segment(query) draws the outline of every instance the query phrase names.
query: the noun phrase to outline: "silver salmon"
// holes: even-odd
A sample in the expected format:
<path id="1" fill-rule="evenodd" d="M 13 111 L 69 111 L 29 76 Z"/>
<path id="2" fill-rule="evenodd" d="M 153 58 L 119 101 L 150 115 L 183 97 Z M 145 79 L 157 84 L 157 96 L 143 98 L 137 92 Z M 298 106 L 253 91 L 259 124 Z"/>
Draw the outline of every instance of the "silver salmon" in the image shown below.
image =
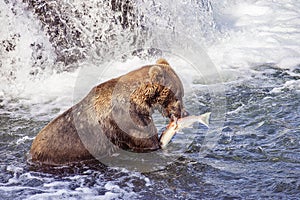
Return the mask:
<path id="1" fill-rule="evenodd" d="M 181 129 L 184 128 L 189 127 L 196 122 L 199 122 L 203 124 L 208 127 L 209 123 L 209 120 L 211 112 L 207 112 L 207 113 L 197 116 L 190 116 L 182 118 L 180 118 L 168 124 L 167 129 L 161 134 L 160 141 L 161 148 L 164 149 L 169 143 L 172 138 L 175 134 L 177 132 Z"/>

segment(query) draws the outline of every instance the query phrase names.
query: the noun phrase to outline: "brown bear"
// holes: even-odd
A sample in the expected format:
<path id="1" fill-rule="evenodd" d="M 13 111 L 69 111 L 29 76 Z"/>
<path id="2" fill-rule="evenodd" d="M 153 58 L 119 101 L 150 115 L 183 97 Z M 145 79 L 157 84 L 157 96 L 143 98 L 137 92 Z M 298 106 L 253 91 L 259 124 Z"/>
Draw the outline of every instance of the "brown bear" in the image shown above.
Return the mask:
<path id="1" fill-rule="evenodd" d="M 85 98 L 53 120 L 39 132 L 34 141 L 29 153 L 31 162 L 53 165 L 58 165 L 65 164 L 98 158 L 108 155 L 118 148 L 128 151 L 137 152 L 148 152 L 160 149 L 160 143 L 157 131 L 152 119 L 152 115 L 155 109 L 158 109 L 162 114 L 170 119 L 182 117 L 183 109 L 183 104 L 182 100 L 184 93 L 182 82 L 178 76 L 165 59 L 159 59 L 156 64 L 142 67 L 117 78 L 112 79 L 93 88 Z"/>

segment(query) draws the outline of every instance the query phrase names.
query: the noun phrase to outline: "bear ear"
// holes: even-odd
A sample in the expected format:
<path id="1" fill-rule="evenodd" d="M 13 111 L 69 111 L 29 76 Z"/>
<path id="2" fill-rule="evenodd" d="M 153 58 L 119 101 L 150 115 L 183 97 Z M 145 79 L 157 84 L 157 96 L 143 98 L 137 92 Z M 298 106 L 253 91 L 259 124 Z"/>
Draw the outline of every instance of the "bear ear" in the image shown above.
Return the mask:
<path id="1" fill-rule="evenodd" d="M 162 65 L 166 65 L 170 66 L 168 62 L 163 58 L 161 58 L 157 60 L 156 63 L 157 64 Z"/>
<path id="2" fill-rule="evenodd" d="M 163 69 L 159 66 L 153 65 L 155 66 L 153 66 L 150 68 L 148 74 L 149 72 L 149 76 L 152 83 L 158 83 L 162 84 L 164 81 L 164 74 Z"/>

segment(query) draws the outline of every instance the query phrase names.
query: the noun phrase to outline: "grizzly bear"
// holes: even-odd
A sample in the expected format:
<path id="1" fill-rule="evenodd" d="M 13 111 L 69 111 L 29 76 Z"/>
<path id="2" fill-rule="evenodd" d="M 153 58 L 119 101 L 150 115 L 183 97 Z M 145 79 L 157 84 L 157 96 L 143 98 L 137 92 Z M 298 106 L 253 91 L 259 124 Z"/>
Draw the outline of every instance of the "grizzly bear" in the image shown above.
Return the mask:
<path id="1" fill-rule="evenodd" d="M 160 149 L 160 143 L 157 131 L 152 118 L 152 115 L 155 109 L 159 110 L 162 115 L 170 119 L 180 118 L 184 112 L 182 99 L 184 94 L 183 86 L 181 80 L 165 59 L 159 59 L 156 64 L 142 67 L 117 78 L 112 79 L 94 87 L 85 98 L 53 120 L 39 132 L 32 144 L 29 154 L 31 162 L 52 165 L 59 165 L 66 164 L 108 156 L 117 149 L 120 149 L 133 152 L 150 152 Z"/>

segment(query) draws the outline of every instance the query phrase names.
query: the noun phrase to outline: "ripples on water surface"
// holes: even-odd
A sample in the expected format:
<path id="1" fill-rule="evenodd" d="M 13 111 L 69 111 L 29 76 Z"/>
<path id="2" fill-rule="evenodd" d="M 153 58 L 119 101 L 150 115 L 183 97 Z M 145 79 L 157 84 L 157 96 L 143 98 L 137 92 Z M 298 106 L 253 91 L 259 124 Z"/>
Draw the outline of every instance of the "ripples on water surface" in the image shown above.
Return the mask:
<path id="1" fill-rule="evenodd" d="M 120 168 L 106 168 L 98 164 L 94 164 L 53 169 L 35 169 L 27 165 L 25 156 L 35 135 L 47 122 L 34 119 L 14 118 L 6 114 L 1 114 L 1 182 L 0 187 L 2 199 L 17 199 L 30 198 L 34 199 L 66 197 L 75 199 L 96 197 L 123 198 L 180 198 L 184 199 L 193 198 L 244 198 L 295 198 L 299 195 L 300 187 L 299 179 L 300 165 L 299 115 L 300 109 L 299 100 L 300 96 L 299 89 L 283 86 L 286 81 L 297 81 L 300 77 L 299 68 L 294 71 L 294 76 L 290 76 L 288 71 L 265 65 L 256 68 L 251 78 L 226 84 L 226 96 L 228 104 L 228 110 L 225 124 L 215 147 L 211 149 L 203 159 L 200 150 L 204 138 L 200 132 L 186 152 L 182 152 L 182 157 L 162 170 L 148 173 L 131 172 Z M 200 95 L 199 102 L 205 99 L 205 95 Z"/>
<path id="2" fill-rule="evenodd" d="M 221 72 L 224 82 L 215 84 L 224 86 L 226 101 L 226 114 L 224 123 L 219 127 L 212 126 L 211 131 L 216 134 L 217 138 L 211 147 L 205 151 L 201 148 L 207 139 L 205 129 L 197 125 L 183 130 L 184 134 L 177 134 L 170 145 L 180 145 L 180 139 L 191 137 L 190 146 L 181 149 L 181 156 L 163 169 L 149 172 L 138 172 L 116 167 L 106 167 L 97 163 L 88 163 L 58 168 L 40 168 L 26 164 L 26 155 L 35 136 L 52 118 L 72 104 L 68 96 L 72 96 L 73 68 L 81 67 L 81 61 L 77 67 L 74 63 L 62 73 L 46 72 L 52 62 L 57 63 L 56 71 L 63 69 L 66 64 L 50 56 L 56 53 L 69 58 L 64 62 L 72 62 L 74 51 L 80 47 L 84 49 L 77 59 L 85 57 L 86 47 L 96 48 L 98 44 L 92 45 L 86 28 L 88 21 L 79 26 L 75 22 L 74 26 L 80 27 L 86 38 L 81 46 L 72 39 L 68 38 L 70 51 L 63 51 L 57 42 L 54 51 L 46 40 L 36 33 L 29 40 L 43 41 L 43 47 L 39 49 L 36 44 L 30 47 L 33 52 L 27 61 L 26 48 L 18 46 L 18 40 L 26 41 L 26 31 L 20 33 L 19 39 L 13 39 L 0 32 L 13 43 L 2 42 L 1 57 L 1 81 L 7 85 L 1 87 L 0 100 L 0 199 L 166 199 L 298 199 L 300 192 L 300 117 L 300 67 L 293 57 L 298 58 L 295 50 L 289 59 L 282 59 L 278 63 L 291 65 L 282 69 L 281 64 L 250 64 L 262 59 L 255 49 L 263 52 L 259 44 L 239 47 L 242 53 L 238 54 L 236 60 L 224 53 L 223 57 L 224 61 L 214 57 L 215 53 L 210 53 L 211 58 L 227 69 Z M 168 21 L 168 26 L 177 28 L 182 25 L 182 19 L 188 18 L 190 23 L 198 23 L 202 25 L 194 30 L 196 35 L 209 40 L 223 34 L 220 25 L 230 29 L 235 18 L 225 20 L 218 19 L 220 14 L 218 9 L 235 4 L 227 4 L 218 7 L 214 1 L 197 1 L 200 9 L 197 14 L 206 14 L 206 20 L 212 20 L 210 25 L 204 25 L 201 18 L 190 18 L 181 13 L 182 18 L 175 22 L 168 18 L 170 10 L 165 10 L 165 14 L 153 19 L 150 24 L 159 23 L 157 19 Z M 199 114 L 211 109 L 211 93 L 196 81 L 193 86 L 195 90 L 193 94 L 188 93 L 186 97 L 186 107 L 193 114 Z M 236 7 L 240 9 L 236 14 L 246 13 L 235 26 L 244 26 L 249 16 L 253 22 L 261 23 L 260 15 L 271 13 L 272 6 L 276 7 L 281 4 L 258 1 L 250 7 L 251 0 Z M 273 46 L 283 41 L 281 33 L 289 32 L 292 38 L 298 37 L 292 31 L 292 19 L 286 23 L 286 29 L 280 30 L 270 39 L 264 56 L 268 56 Z M 1 2 L 1 6 L 7 6 L 17 15 L 9 14 L 1 8 L 1 20 L 6 17 L 12 22 L 20 20 L 20 5 Z M 290 6 L 285 5 L 286 15 L 282 15 L 281 20 L 297 17 L 291 2 Z M 148 10 L 141 8 L 147 19 L 147 12 L 158 12 L 161 4 L 155 5 Z M 270 59 L 275 62 L 278 55 L 286 53 L 281 49 L 266 59 L 265 63 Z M 222 40 L 219 45 L 205 44 L 210 52 L 223 45 Z M 161 129 L 167 123 L 157 116 L 157 126 Z M 62 84 L 63 92 L 46 85 Z M 44 90 L 39 88 L 33 78 L 45 83 Z M 221 37 L 235 37 L 238 33 L 233 33 L 229 31 Z M 297 42 L 291 44 L 285 41 L 288 47 L 298 49 Z M 254 39 L 245 34 L 240 40 Z M 24 19 L 32 17 L 28 9 Z M 116 45 L 125 40 L 125 36 L 116 41 Z M 239 67 L 246 61 L 249 68 Z M 15 31 L 9 23 L 5 25 L 13 32 Z M 29 28 L 35 30 L 35 25 L 30 24 Z M 70 11 L 75 20 L 75 11 Z M 228 44 L 232 43 L 235 39 L 229 39 Z M 268 34 L 276 29 L 270 28 Z M 27 67 L 21 65 L 25 60 Z M 210 15 L 215 5 L 214 14 Z M 29 92 L 27 87 L 34 87 Z M 98 16 L 94 12 L 91 16 Z M 201 27 L 206 30 L 201 32 Z M 235 47 L 233 54 L 237 52 Z M 46 53 L 48 58 L 44 58 Z M 234 42 L 239 43 L 238 39 Z"/>

